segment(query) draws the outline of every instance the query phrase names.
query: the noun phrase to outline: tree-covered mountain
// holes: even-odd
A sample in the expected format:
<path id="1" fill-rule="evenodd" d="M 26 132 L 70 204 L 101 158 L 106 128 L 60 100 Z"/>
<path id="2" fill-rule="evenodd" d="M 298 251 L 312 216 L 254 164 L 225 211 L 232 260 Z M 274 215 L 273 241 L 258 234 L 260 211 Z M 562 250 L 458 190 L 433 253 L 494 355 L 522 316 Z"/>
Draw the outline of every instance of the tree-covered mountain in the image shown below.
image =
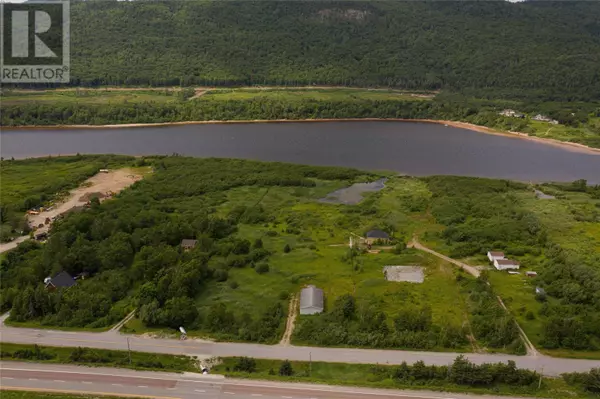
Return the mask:
<path id="1" fill-rule="evenodd" d="M 548 98 L 600 98 L 600 3 L 583 1 L 510 3 L 505 1 L 438 1 L 434 2 L 374 1 L 137 1 L 73 1 L 71 8 L 72 83 L 88 85 L 110 84 L 155 85 L 248 85 L 253 84 L 296 85 L 315 84 L 361 86 L 390 86 L 411 89 L 446 89 L 505 96 L 533 95 Z"/>

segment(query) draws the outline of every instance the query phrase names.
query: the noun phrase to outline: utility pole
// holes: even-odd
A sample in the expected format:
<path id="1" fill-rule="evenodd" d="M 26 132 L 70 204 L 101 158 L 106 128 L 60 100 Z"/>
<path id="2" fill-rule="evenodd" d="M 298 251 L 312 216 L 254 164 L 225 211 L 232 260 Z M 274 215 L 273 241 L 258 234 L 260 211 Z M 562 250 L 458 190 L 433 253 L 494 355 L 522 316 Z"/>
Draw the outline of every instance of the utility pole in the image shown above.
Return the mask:
<path id="1" fill-rule="evenodd" d="M 132 362 L 131 357 L 131 352 L 130 348 L 129 337 L 127 337 L 128 354 L 129 358 L 129 364 L 133 363 Z"/>
<path id="2" fill-rule="evenodd" d="M 542 380 L 543 374 L 543 366 L 540 374 L 540 376 L 538 386 L 538 391 L 541 387 Z"/>
<path id="3" fill-rule="evenodd" d="M 311 376 L 312 372 L 312 361 L 311 352 L 309 352 L 309 377 Z"/>

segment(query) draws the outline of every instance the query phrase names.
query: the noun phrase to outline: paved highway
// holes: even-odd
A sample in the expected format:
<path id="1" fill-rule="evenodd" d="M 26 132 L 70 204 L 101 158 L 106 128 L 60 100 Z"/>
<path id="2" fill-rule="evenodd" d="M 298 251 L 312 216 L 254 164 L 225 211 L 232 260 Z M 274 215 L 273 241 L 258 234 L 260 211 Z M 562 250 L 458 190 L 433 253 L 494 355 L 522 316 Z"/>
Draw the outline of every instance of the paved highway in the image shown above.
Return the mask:
<path id="1" fill-rule="evenodd" d="M 73 366 L 7 362 L 0 362 L 0 389 L 6 389 L 121 396 L 130 397 L 148 397 L 162 399 L 344 399 L 498 399 L 494 396 L 479 396 L 421 391 L 404 391 L 276 382 L 226 379 L 221 376 L 207 376 L 191 373 L 176 374 L 172 373 L 143 372 L 130 370 Z"/>
<path id="2" fill-rule="evenodd" d="M 306 361 L 310 358 L 314 361 L 374 364 L 399 364 L 403 362 L 412 363 L 421 360 L 428 364 L 443 365 L 451 363 L 459 354 L 446 352 L 427 352 L 338 348 L 326 348 L 235 343 L 219 343 L 190 339 L 183 341 L 171 339 L 158 339 L 123 335 L 115 331 L 100 333 L 58 331 L 8 327 L 2 323 L 5 316 L 0 320 L 0 342 L 5 342 L 73 347 L 77 346 L 118 350 L 127 350 L 129 343 L 131 350 L 145 352 L 194 355 L 202 358 L 232 356 L 246 356 L 267 359 L 284 359 Z M 464 354 L 474 363 L 515 361 L 519 368 L 527 368 L 532 370 L 543 371 L 544 375 L 556 376 L 562 373 L 576 371 L 583 372 L 595 367 L 600 367 L 600 360 L 593 360 L 554 358 L 542 355 L 532 356 L 521 356 L 494 354 L 471 354 Z"/>

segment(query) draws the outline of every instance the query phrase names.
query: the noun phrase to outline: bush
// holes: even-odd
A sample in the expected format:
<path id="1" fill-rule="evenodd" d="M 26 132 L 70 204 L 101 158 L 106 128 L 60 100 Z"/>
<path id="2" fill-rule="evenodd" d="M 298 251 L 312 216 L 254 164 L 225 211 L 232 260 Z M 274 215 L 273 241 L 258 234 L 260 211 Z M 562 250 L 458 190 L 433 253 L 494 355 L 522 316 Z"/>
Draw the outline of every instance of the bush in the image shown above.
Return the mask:
<path id="1" fill-rule="evenodd" d="M 254 358 L 246 357 L 240 357 L 235 365 L 233 369 L 234 371 L 245 372 L 251 373 L 256 371 L 256 361 Z"/>
<path id="2" fill-rule="evenodd" d="M 260 249 L 263 248 L 263 241 L 259 238 L 260 239 L 256 239 L 253 246 L 255 250 L 256 249 Z"/>
<path id="3" fill-rule="evenodd" d="M 228 274 L 227 270 L 220 269 L 215 271 L 214 276 L 217 282 L 223 282 L 227 280 L 228 278 Z"/>
<path id="4" fill-rule="evenodd" d="M 229 287 L 232 289 L 236 289 L 240 286 L 239 285 L 236 281 L 232 280 L 229 283 Z"/>
<path id="5" fill-rule="evenodd" d="M 285 300 L 289 299 L 289 293 L 285 291 L 281 291 L 279 295 L 279 299 L 281 300 Z"/>
<path id="6" fill-rule="evenodd" d="M 532 311 L 528 311 L 525 316 L 526 319 L 529 320 L 534 320 L 535 318 L 535 316 Z"/>
<path id="7" fill-rule="evenodd" d="M 406 243 L 402 241 L 400 242 L 398 242 L 394 248 L 393 253 L 395 254 L 399 254 L 403 253 L 406 249 Z"/>
<path id="8" fill-rule="evenodd" d="M 270 268 L 268 264 L 264 263 L 259 263 L 261 264 L 256 265 L 255 270 L 258 274 L 263 274 L 269 272 Z"/>
<path id="9" fill-rule="evenodd" d="M 279 371 L 279 375 L 282 376 L 292 376 L 294 372 L 291 364 L 288 360 L 285 360 L 281 365 Z"/>
<path id="10" fill-rule="evenodd" d="M 291 250 L 291 248 L 289 244 L 286 244 L 283 250 L 285 254 L 286 253 L 289 253 Z"/>

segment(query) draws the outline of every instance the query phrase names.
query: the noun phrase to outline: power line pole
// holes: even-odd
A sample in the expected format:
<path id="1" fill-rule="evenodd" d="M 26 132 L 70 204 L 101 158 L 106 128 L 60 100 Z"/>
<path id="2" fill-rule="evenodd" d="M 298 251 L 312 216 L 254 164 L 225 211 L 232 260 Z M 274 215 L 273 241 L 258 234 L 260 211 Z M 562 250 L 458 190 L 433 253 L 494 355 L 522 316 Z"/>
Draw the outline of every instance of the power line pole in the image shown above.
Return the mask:
<path id="1" fill-rule="evenodd" d="M 311 376 L 312 370 L 312 361 L 311 352 L 309 352 L 309 376 Z"/>
<path id="2" fill-rule="evenodd" d="M 538 386 L 538 391 L 541 387 L 542 380 L 543 374 L 543 366 L 540 374 L 540 376 Z"/>
<path id="3" fill-rule="evenodd" d="M 129 340 L 129 337 L 127 337 L 128 354 L 129 360 L 129 364 L 133 363 L 132 362 L 131 356 L 131 352 Z"/>

